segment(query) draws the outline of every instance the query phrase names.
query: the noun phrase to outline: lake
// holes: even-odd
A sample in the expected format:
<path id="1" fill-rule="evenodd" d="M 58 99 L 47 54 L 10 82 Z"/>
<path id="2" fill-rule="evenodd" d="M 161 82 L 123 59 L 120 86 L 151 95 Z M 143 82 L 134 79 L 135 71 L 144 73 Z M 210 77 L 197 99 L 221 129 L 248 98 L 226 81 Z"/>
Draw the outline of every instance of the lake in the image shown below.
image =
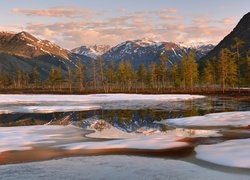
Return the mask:
<path id="1" fill-rule="evenodd" d="M 250 175 L 249 151 L 246 149 L 250 147 L 250 103 L 236 98 L 222 97 L 210 97 L 186 95 L 149 95 L 102 94 L 98 95 L 67 96 L 53 95 L 0 95 L 0 164 L 13 164 L 33 161 L 37 161 L 79 156 L 90 157 L 97 155 L 102 157 L 110 155 L 145 157 L 156 157 L 161 160 L 178 160 L 197 165 L 203 168 L 229 173 Z"/>

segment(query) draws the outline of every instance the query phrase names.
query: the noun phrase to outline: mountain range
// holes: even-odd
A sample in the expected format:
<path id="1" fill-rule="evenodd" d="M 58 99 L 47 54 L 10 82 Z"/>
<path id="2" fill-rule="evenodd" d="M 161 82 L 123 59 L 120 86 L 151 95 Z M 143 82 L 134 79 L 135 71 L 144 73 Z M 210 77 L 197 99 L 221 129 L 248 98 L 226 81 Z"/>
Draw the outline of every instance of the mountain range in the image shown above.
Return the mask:
<path id="1" fill-rule="evenodd" d="M 103 58 L 106 62 L 113 60 L 117 65 L 121 60 L 126 60 L 130 61 L 134 68 L 137 68 L 139 64 L 143 63 L 147 66 L 152 62 L 159 62 L 161 54 L 165 54 L 168 56 L 170 65 L 175 61 L 179 62 L 183 54 L 191 50 L 195 50 L 197 60 L 205 56 L 208 52 L 214 48 L 214 46 L 210 44 L 206 45 L 202 45 L 191 47 L 186 46 L 179 44 L 171 42 L 157 42 L 147 38 L 142 39 L 125 41 L 113 47 L 103 45 L 97 46 L 99 45 L 92 46 L 86 47 L 88 46 L 82 46 L 78 48 L 73 49 L 72 52 L 78 54 L 87 56 L 94 59 L 99 58 Z"/>
<path id="2" fill-rule="evenodd" d="M 231 49 L 235 48 L 235 38 L 241 39 L 244 42 L 240 45 L 239 50 L 241 57 L 245 57 L 247 52 L 250 48 L 250 13 L 247 13 L 229 35 L 228 35 L 216 46 L 209 44 L 194 46 L 186 46 L 182 44 L 171 42 L 158 42 L 147 38 L 135 40 L 129 40 L 121 43 L 113 47 L 106 45 L 81 46 L 70 51 L 59 46 L 47 40 L 42 40 L 26 32 L 15 33 L 11 32 L 0 32 L 0 70 L 14 74 L 18 68 L 19 68 L 27 72 L 31 71 L 34 66 L 40 73 L 42 78 L 46 78 L 49 72 L 52 67 L 61 67 L 63 75 L 67 73 L 68 67 L 73 68 L 77 68 L 77 61 L 89 65 L 98 58 L 102 58 L 106 62 L 113 60 L 117 64 L 123 60 L 130 61 L 133 67 L 137 68 L 139 64 L 143 63 L 147 66 L 152 62 L 159 62 L 161 54 L 166 54 L 168 57 L 168 61 L 171 65 L 174 61 L 179 62 L 183 54 L 184 54 L 193 49 L 194 51 L 198 62 L 202 67 L 206 61 L 213 57 L 217 57 L 222 48 L 226 48 Z"/>

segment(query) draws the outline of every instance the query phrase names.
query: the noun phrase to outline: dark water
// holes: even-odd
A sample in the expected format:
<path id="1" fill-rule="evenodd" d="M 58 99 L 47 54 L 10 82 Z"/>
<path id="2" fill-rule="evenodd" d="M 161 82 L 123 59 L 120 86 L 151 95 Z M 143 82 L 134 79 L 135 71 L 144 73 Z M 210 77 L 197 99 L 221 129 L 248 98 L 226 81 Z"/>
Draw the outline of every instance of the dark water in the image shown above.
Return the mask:
<path id="1" fill-rule="evenodd" d="M 21 113 L 11 114 L 4 114 L 0 115 L 0 126 L 12 126 L 35 125 L 40 125 L 48 123 L 56 125 L 61 125 L 74 124 L 78 126 L 84 127 L 88 125 L 84 120 L 89 118 L 94 119 L 100 119 L 104 120 L 114 126 L 125 131 L 130 132 L 136 131 L 139 127 L 148 127 L 155 128 L 159 129 L 163 131 L 168 129 L 169 127 L 162 125 L 154 123 L 155 121 L 159 121 L 172 118 L 176 118 L 193 116 L 219 112 L 240 111 L 250 111 L 250 103 L 245 101 L 240 101 L 234 98 L 206 97 L 208 98 L 185 101 L 173 102 L 169 103 L 169 102 L 159 104 L 156 106 L 152 106 L 152 108 L 140 109 L 132 110 L 134 109 L 107 109 L 78 112 L 51 113 L 45 114 L 25 114 Z"/>

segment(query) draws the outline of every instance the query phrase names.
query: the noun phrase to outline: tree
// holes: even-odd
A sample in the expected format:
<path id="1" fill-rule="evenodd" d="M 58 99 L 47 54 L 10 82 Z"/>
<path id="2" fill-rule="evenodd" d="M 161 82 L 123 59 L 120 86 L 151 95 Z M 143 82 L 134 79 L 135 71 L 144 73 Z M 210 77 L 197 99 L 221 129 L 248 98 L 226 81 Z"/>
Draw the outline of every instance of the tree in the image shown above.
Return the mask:
<path id="1" fill-rule="evenodd" d="M 132 67 L 131 63 L 128 61 L 126 61 L 124 65 L 124 77 L 123 77 L 125 81 L 128 91 L 129 90 L 132 88 L 133 81 L 135 76 L 135 74 Z"/>
<path id="2" fill-rule="evenodd" d="M 206 61 L 204 70 L 203 71 L 203 82 L 207 87 L 213 85 L 217 84 L 216 83 L 215 76 L 216 78 L 216 73 L 215 69 L 216 69 L 214 65 L 214 59 L 213 59 Z"/>
<path id="3" fill-rule="evenodd" d="M 114 84 L 116 79 L 116 75 L 114 61 L 110 61 L 107 65 L 105 71 L 105 75 L 107 82 L 110 86 L 111 91 L 112 89 L 112 84 Z"/>
<path id="4" fill-rule="evenodd" d="M 138 83 L 141 85 L 139 86 L 143 86 L 146 80 L 146 76 L 147 72 L 144 64 L 140 64 L 137 70 L 136 74 Z"/>
<path id="5" fill-rule="evenodd" d="M 68 65 L 67 72 L 67 76 L 66 80 L 67 80 L 69 86 L 70 94 L 72 91 L 72 87 L 73 77 L 72 70 Z"/>
<path id="6" fill-rule="evenodd" d="M 174 87 L 175 85 L 175 87 L 179 85 L 179 80 L 178 69 L 178 65 L 176 61 L 172 63 L 169 69 L 169 74 L 170 82 Z"/>
<path id="7" fill-rule="evenodd" d="M 236 51 L 236 58 L 238 73 L 237 71 L 238 77 L 238 87 L 240 91 L 241 82 L 240 79 L 241 78 L 240 65 L 241 65 L 240 60 L 240 49 L 242 46 L 244 42 L 240 39 L 237 37 L 234 38 L 235 46 L 234 44 L 233 49 L 237 50 Z"/>
<path id="8" fill-rule="evenodd" d="M 83 91 L 84 87 L 84 65 L 80 62 L 82 61 L 78 60 L 76 65 L 77 65 L 76 69 L 76 73 L 75 78 L 76 76 L 76 81 L 79 85 L 79 90 L 82 91 Z"/>
<path id="9" fill-rule="evenodd" d="M 250 49 L 249 49 L 246 59 L 246 70 L 247 70 L 246 74 L 246 78 L 247 82 L 246 82 L 249 86 L 250 84 Z"/>
<path id="10" fill-rule="evenodd" d="M 193 89 L 193 88 L 198 79 L 198 74 L 199 74 L 198 70 L 198 66 L 195 59 L 195 55 L 194 51 L 189 51 L 187 55 L 184 54 L 182 57 L 180 64 L 180 72 L 181 80 L 183 84 L 184 88 L 189 87 L 192 91 Z"/>
<path id="11" fill-rule="evenodd" d="M 220 51 L 218 61 L 218 73 L 220 81 L 221 86 L 224 92 L 225 89 L 227 85 L 234 85 L 236 81 L 237 77 L 237 66 L 234 58 L 232 52 L 228 49 L 225 48 Z"/>
<path id="12" fill-rule="evenodd" d="M 160 55 L 160 59 L 159 70 L 159 76 L 161 77 L 159 77 L 161 81 L 162 85 L 162 87 L 164 87 L 166 83 L 167 73 L 167 62 L 168 58 L 166 54 L 164 53 Z"/>
<path id="13" fill-rule="evenodd" d="M 35 85 L 37 87 L 41 80 L 40 75 L 36 67 L 32 67 L 32 70 L 30 74 L 29 75 L 29 79 L 30 81 L 29 80 L 30 83 Z"/>
<path id="14" fill-rule="evenodd" d="M 155 64 L 154 62 L 150 64 L 149 67 L 147 75 L 148 83 L 147 83 L 149 86 L 154 88 L 157 87 L 157 67 L 156 62 Z"/>
<path id="15" fill-rule="evenodd" d="M 101 58 L 99 58 L 95 61 L 97 61 L 99 69 L 99 74 L 102 86 L 103 86 L 103 89 L 105 89 L 105 85 L 106 83 L 104 77 L 104 60 Z"/>
<path id="16" fill-rule="evenodd" d="M 0 83 L 0 87 L 2 87 L 2 88 L 10 86 L 13 82 L 13 78 L 10 74 L 6 72 L 1 70 Z"/>
<path id="17" fill-rule="evenodd" d="M 61 85 L 63 81 L 63 78 L 62 71 L 61 67 L 56 67 L 58 68 L 52 67 L 50 70 L 49 75 L 47 80 L 50 85 L 52 86 L 53 90 L 55 90 L 55 87 L 59 85 L 61 90 Z"/>
<path id="18" fill-rule="evenodd" d="M 117 80 L 120 85 L 121 85 L 123 91 L 125 84 L 125 65 L 123 61 L 120 61 L 117 68 Z"/>

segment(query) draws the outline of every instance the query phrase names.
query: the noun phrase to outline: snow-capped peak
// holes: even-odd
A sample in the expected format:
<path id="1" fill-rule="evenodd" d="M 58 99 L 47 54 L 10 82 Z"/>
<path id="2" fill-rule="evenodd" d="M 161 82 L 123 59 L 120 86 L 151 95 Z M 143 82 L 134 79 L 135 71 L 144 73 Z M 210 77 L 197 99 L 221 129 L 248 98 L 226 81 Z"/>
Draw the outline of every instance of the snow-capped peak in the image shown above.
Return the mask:
<path id="1" fill-rule="evenodd" d="M 197 49 L 205 47 L 208 47 L 209 45 L 210 48 L 215 46 L 213 44 L 209 44 L 204 42 L 186 42 L 188 43 L 179 42 L 178 45 L 179 43 L 180 47 L 187 48 Z"/>
<path id="2" fill-rule="evenodd" d="M 99 57 L 109 50 L 110 48 L 110 46 L 108 45 L 95 45 L 91 46 L 83 46 L 76 48 L 72 50 L 73 53 L 87 56 L 95 59 Z"/>

